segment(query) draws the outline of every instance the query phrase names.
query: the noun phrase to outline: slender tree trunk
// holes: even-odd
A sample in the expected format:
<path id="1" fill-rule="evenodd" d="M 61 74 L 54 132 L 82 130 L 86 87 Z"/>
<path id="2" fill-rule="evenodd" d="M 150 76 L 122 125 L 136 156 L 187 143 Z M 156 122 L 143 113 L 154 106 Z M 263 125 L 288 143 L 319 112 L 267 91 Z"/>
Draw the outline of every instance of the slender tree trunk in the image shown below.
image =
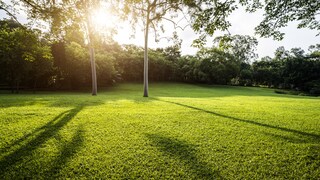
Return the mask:
<path id="1" fill-rule="evenodd" d="M 92 78 L 92 94 L 93 96 L 97 95 L 97 84 L 96 69 L 95 63 L 94 48 L 93 49 L 91 42 L 91 38 L 90 40 L 89 48 L 90 52 L 90 60 L 91 64 Z"/>
<path id="2" fill-rule="evenodd" d="M 147 14 L 147 18 L 145 30 L 145 35 L 144 39 L 145 37 L 144 48 L 144 93 L 143 97 L 148 97 L 148 39 L 149 23 L 150 23 L 149 20 L 149 11 Z"/>
<path id="3" fill-rule="evenodd" d="M 89 50 L 91 66 L 92 78 L 92 95 L 95 96 L 97 95 L 97 82 L 96 71 L 95 58 L 95 54 L 92 39 L 93 39 L 91 35 L 92 35 L 90 21 L 88 17 L 87 22 L 87 26 L 88 40 Z"/>

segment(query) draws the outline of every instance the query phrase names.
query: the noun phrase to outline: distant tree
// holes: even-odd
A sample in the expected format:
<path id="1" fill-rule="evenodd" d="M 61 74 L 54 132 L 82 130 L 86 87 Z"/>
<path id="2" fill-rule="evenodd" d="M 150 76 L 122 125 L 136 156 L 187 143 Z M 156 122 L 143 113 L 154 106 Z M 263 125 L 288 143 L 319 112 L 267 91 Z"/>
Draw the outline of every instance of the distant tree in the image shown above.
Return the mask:
<path id="1" fill-rule="evenodd" d="M 299 89 L 297 90 L 309 91 L 315 86 L 319 86 L 320 84 L 320 58 L 315 56 L 305 54 L 303 50 L 300 48 L 292 48 L 288 57 L 284 59 L 283 73 L 282 75 L 284 78 L 285 83 L 289 84 L 294 88 Z"/>
<path id="2" fill-rule="evenodd" d="M 135 82 L 143 80 L 143 52 L 144 54 L 143 48 L 135 45 L 123 45 L 123 50 L 117 60 L 117 68 L 122 77 L 122 80 Z"/>
<path id="3" fill-rule="evenodd" d="M 308 50 L 309 50 L 311 58 L 312 57 L 320 57 L 320 44 L 315 44 L 317 45 L 313 45 L 309 46 Z"/>
<path id="4" fill-rule="evenodd" d="M 270 87 L 284 88 L 297 90 L 306 92 L 312 94 L 320 94 L 320 56 L 317 55 L 317 45 L 313 45 L 315 46 L 310 46 L 310 54 L 305 54 L 304 50 L 300 48 L 293 48 L 289 51 L 282 47 L 276 49 L 274 58 L 266 57 L 262 58 L 260 61 L 256 61 L 252 64 L 253 74 L 253 79 L 256 85 L 266 85 Z"/>
<path id="5" fill-rule="evenodd" d="M 49 43 L 45 40 L 38 39 L 34 42 L 33 46 L 32 55 L 34 59 L 31 63 L 31 70 L 29 73 L 32 80 L 34 92 L 38 87 L 47 87 L 49 84 L 54 71 L 53 62 L 53 58 L 51 50 Z M 35 31 L 37 32 L 34 32 L 37 37 L 39 38 L 40 31 Z"/>
<path id="6" fill-rule="evenodd" d="M 242 62 L 244 63 L 241 63 L 240 67 L 240 71 L 238 77 L 239 84 L 238 85 L 248 86 L 252 86 L 253 84 L 253 71 L 250 64 L 248 63 Z"/>
<path id="7" fill-rule="evenodd" d="M 290 56 L 290 52 L 286 50 L 283 46 L 281 46 L 277 48 L 274 54 L 276 60 L 277 58 L 278 60 L 288 58 Z"/>
<path id="8" fill-rule="evenodd" d="M 271 76 L 271 71 L 270 73 L 271 67 L 271 60 L 273 60 L 269 57 L 263 57 L 260 61 L 256 61 L 252 63 L 254 77 L 253 78 L 256 85 L 265 85 L 270 86 Z"/>
<path id="9" fill-rule="evenodd" d="M 180 39 L 179 38 L 176 33 L 174 33 L 172 38 L 170 39 L 173 41 L 173 45 L 168 46 L 164 48 L 157 48 L 157 51 L 163 56 L 164 60 L 162 65 L 165 65 L 161 67 L 156 67 L 153 69 L 157 69 L 161 71 L 158 73 L 164 74 L 162 80 L 176 80 L 180 79 L 176 77 L 180 76 L 177 74 L 179 73 L 178 68 L 178 61 L 181 57 L 181 46 L 182 40 Z"/>
<path id="10" fill-rule="evenodd" d="M 177 63 L 179 75 L 178 79 L 182 80 L 184 82 L 193 82 L 197 81 L 198 78 L 197 75 L 199 71 L 199 66 L 200 62 L 197 57 L 189 55 L 185 56 L 180 57 Z"/>
<path id="11" fill-rule="evenodd" d="M 258 58 L 258 54 L 256 52 L 256 48 L 258 44 L 258 42 L 256 38 L 246 35 L 230 35 L 226 34 L 228 35 L 219 36 L 214 39 L 215 44 L 216 42 L 216 47 L 220 50 L 230 54 L 234 56 L 235 59 L 238 63 L 240 69 L 238 72 L 237 77 L 233 78 L 231 84 L 236 85 L 252 85 L 252 80 L 253 74 L 252 69 L 250 63 L 257 59 Z"/>
<path id="12" fill-rule="evenodd" d="M 12 88 L 13 93 L 15 87 L 16 92 L 19 92 L 20 87 L 21 83 L 28 81 L 31 78 L 33 78 L 34 85 L 34 89 L 40 77 L 48 73 L 48 71 L 52 70 L 52 57 L 50 49 L 46 42 L 42 40 L 39 31 L 33 31 L 22 26 L 16 25 L 12 27 L 12 23 L 6 24 L 5 22 L 1 22 L 2 26 L 0 28 L 0 37 L 1 41 L 0 48 L 0 62 L 2 70 L 2 73 L 6 74 L 5 78 Z"/>
<path id="13" fill-rule="evenodd" d="M 121 75 L 119 73 L 116 68 L 116 64 L 117 60 L 115 54 L 114 54 L 108 50 L 108 51 L 101 50 L 97 48 L 96 55 L 97 72 L 98 82 L 100 86 L 108 86 L 112 85 L 121 79 Z"/>
<path id="14" fill-rule="evenodd" d="M 216 42 L 219 49 L 235 56 L 239 62 L 249 62 L 254 60 L 259 56 L 256 52 L 256 48 L 258 44 L 258 42 L 256 38 L 246 35 L 225 35 L 223 36 L 219 36 L 214 39 L 215 43 Z"/>
<path id="15" fill-rule="evenodd" d="M 172 61 L 176 61 L 177 60 L 181 57 L 181 48 L 182 40 L 180 39 L 179 38 L 176 32 L 175 33 L 174 31 L 173 36 L 171 40 L 173 41 L 173 45 L 167 47 L 163 49 L 164 53 L 168 60 Z"/>
<path id="16" fill-rule="evenodd" d="M 67 79 L 69 82 L 67 83 L 71 85 L 71 88 L 76 89 L 82 86 L 87 85 L 87 82 L 90 82 L 90 62 L 88 61 L 89 57 L 88 58 L 89 55 L 86 48 L 75 42 L 70 42 L 65 45 L 66 56 L 66 60 L 67 64 L 66 63 L 67 71 Z"/>
<path id="17" fill-rule="evenodd" d="M 196 56 L 197 56 L 201 63 L 200 64 L 199 69 L 203 77 L 200 80 L 209 83 L 224 84 L 228 84 L 232 78 L 236 77 L 239 72 L 240 68 L 240 64 L 239 63 L 234 56 L 228 53 L 222 51 L 216 48 L 204 48 L 199 51 L 198 52 Z"/>

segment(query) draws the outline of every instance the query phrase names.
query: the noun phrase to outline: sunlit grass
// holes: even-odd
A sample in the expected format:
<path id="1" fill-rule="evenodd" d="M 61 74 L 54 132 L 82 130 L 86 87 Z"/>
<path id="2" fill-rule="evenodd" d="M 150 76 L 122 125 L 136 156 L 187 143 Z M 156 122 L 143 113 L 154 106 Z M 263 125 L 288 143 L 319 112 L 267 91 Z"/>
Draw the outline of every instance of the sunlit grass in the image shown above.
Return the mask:
<path id="1" fill-rule="evenodd" d="M 320 173 L 320 98 L 275 94 L 271 89 L 218 86 L 201 86 L 181 84 L 151 84 L 149 98 L 142 98 L 142 86 L 137 84 L 124 84 L 101 92 L 95 98 L 88 93 L 49 93 L 43 92 L 35 94 L 0 94 L 0 179 L 35 178 L 76 178 L 152 179 L 262 179 L 319 179 Z"/>

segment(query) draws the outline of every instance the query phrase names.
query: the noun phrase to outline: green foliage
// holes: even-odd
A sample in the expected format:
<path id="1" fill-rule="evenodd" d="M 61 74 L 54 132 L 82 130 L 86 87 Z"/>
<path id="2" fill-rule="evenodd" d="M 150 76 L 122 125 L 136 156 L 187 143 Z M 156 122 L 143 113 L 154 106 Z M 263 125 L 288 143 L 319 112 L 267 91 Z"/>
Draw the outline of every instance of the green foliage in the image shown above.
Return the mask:
<path id="1" fill-rule="evenodd" d="M 91 82 L 91 73 L 89 57 L 88 48 L 87 46 L 79 44 L 73 41 L 68 43 L 62 42 L 57 43 L 52 46 L 55 64 L 58 70 L 55 77 L 56 81 L 55 86 L 56 88 L 69 89 L 78 89 L 82 87 L 88 87 Z M 116 82 L 120 80 L 119 74 L 116 63 L 116 57 L 117 59 L 120 51 L 117 44 L 105 44 L 96 42 L 96 50 L 95 54 L 96 58 L 97 74 L 99 86 L 109 86 Z"/>
<path id="2" fill-rule="evenodd" d="M 110 1 L 107 3 L 113 3 L 116 8 L 115 14 L 125 19 L 130 19 L 133 24 L 137 23 L 140 19 L 146 22 L 147 14 L 150 27 L 158 30 L 162 30 L 161 21 L 167 19 L 175 24 L 178 28 L 177 21 L 173 18 L 177 17 L 177 12 L 182 11 L 189 20 L 194 31 L 200 33 L 200 37 L 194 43 L 203 45 L 206 35 L 212 35 L 218 30 L 227 31 L 231 25 L 227 17 L 236 10 L 240 5 L 246 8 L 247 11 L 253 13 L 260 9 L 264 10 L 264 18 L 255 29 L 257 34 L 263 37 L 272 37 L 278 40 L 283 39 L 284 33 L 280 31 L 283 27 L 287 26 L 289 22 L 299 21 L 298 28 L 307 28 L 320 31 L 320 24 L 317 18 L 320 10 L 320 4 L 318 0 L 288 0 L 284 1 L 270 0 L 266 1 L 260 0 L 231 0 L 227 1 L 217 0 L 172 0 L 168 1 L 164 0 L 150 2 L 143 0 L 129 0 L 125 1 Z M 88 14 L 97 6 L 103 6 L 103 1 L 96 0 L 88 1 L 62 1 L 56 4 L 56 1 L 24 0 L 11 0 L 14 5 L 19 3 L 26 7 L 26 11 L 29 17 L 35 19 L 41 19 L 47 21 L 51 25 L 53 32 L 63 34 L 65 28 L 67 28 L 71 21 L 76 22 L 85 21 Z M 0 9 L 5 10 L 11 17 L 16 18 L 8 4 L 1 2 Z M 169 14 L 170 18 L 165 17 Z"/>
<path id="3" fill-rule="evenodd" d="M 141 84 L 123 84 L 99 93 L 97 97 L 88 96 L 88 93 L 48 93 L 14 95 L 0 94 L 0 179 L 94 179 L 258 179 L 317 179 L 320 175 L 320 153 L 319 98 L 276 94 L 272 90 L 264 88 L 217 86 L 205 86 L 182 84 L 162 84 L 150 84 L 152 95 L 149 99 L 141 97 Z"/>
<path id="4" fill-rule="evenodd" d="M 52 57 L 50 49 L 48 45 L 45 41 L 40 38 L 41 36 L 40 32 L 33 30 L 26 29 L 25 27 L 19 26 L 8 26 L 4 20 L 3 22 L 4 26 L 1 26 L 0 31 L 0 37 L 1 41 L 0 48 L 1 53 L 0 58 L 1 70 L 4 74 L 1 80 L 10 85 L 13 91 L 14 86 L 18 93 L 20 85 L 25 85 L 29 83 L 33 84 L 34 89 L 38 80 L 42 79 L 41 85 L 46 87 L 49 77 L 49 73 L 52 69 Z"/>
<path id="5" fill-rule="evenodd" d="M 178 54 L 170 47 L 164 49 L 158 49 L 154 50 L 149 48 L 149 60 L 150 68 L 149 77 L 151 81 L 164 81 L 175 80 L 175 63 L 172 61 L 177 61 L 176 57 L 180 57 L 180 54 Z M 117 61 L 118 63 L 117 68 L 120 73 L 123 80 L 126 81 L 141 81 L 143 78 L 143 57 L 144 49 L 133 45 L 125 45 L 120 57 L 118 57 Z"/>
<path id="6" fill-rule="evenodd" d="M 293 48 L 290 52 L 285 50 L 283 47 L 277 49 L 274 58 L 265 58 L 260 61 L 254 62 L 252 66 L 254 75 L 253 77 L 256 84 L 258 84 L 276 87 L 287 88 L 304 91 L 308 93 L 314 94 L 318 94 L 318 84 L 320 76 L 320 60 L 318 55 L 317 57 L 317 49 L 309 54 L 305 54 L 303 50 L 299 48 Z"/>
<path id="7" fill-rule="evenodd" d="M 209 83 L 221 84 L 225 84 L 229 83 L 231 79 L 235 77 L 238 74 L 239 70 L 239 64 L 234 56 L 231 55 L 215 48 L 203 48 L 197 53 L 197 57 L 198 57 L 200 61 L 199 68 L 200 76 L 203 75 L 200 79 L 201 81 Z"/>
<path id="8" fill-rule="evenodd" d="M 248 11 L 253 12 L 260 8 L 264 8 L 264 18 L 262 22 L 256 27 L 256 32 L 263 37 L 272 37 L 275 39 L 279 40 L 283 39 L 284 35 L 280 30 L 282 28 L 286 26 L 290 22 L 295 21 L 299 21 L 298 28 L 305 28 L 314 29 L 320 32 L 320 24 L 318 19 L 317 21 L 317 16 L 320 10 L 320 2 L 317 0 L 290 0 L 282 1 L 272 0 L 268 1 L 256 0 L 239 0 L 246 6 Z"/>
<path id="9" fill-rule="evenodd" d="M 262 58 L 261 61 L 257 61 L 252 64 L 253 72 L 253 77 L 256 84 L 263 85 L 271 87 L 275 87 L 279 86 L 282 81 L 281 77 L 282 73 L 281 75 L 282 68 L 281 70 L 282 63 L 281 61 L 276 59 L 275 60 L 269 59 L 267 56 L 266 58 Z"/>
<path id="10" fill-rule="evenodd" d="M 246 35 L 235 35 L 233 36 L 229 35 L 225 35 L 223 36 L 219 36 L 214 39 L 215 42 L 218 43 L 218 48 L 223 51 L 233 55 L 234 57 L 238 59 L 239 62 L 251 62 L 256 59 L 259 56 L 256 52 L 256 47 L 258 44 L 258 42 L 256 38 Z"/>
<path id="11" fill-rule="evenodd" d="M 316 95 L 319 91 L 319 74 L 320 70 L 319 59 L 319 45 L 310 46 L 309 55 L 299 48 L 294 48 L 288 51 L 281 47 L 276 50 L 274 58 L 265 57 L 250 64 L 249 60 L 256 56 L 255 52 L 256 40 L 252 37 L 236 35 L 232 36 L 225 35 L 217 38 L 218 46 L 210 48 L 203 48 L 194 56 L 180 56 L 181 41 L 175 36 L 173 45 L 165 48 L 149 49 L 149 64 L 150 68 L 149 77 L 151 81 L 173 81 L 197 83 L 242 85 L 247 86 L 258 85 L 280 88 L 293 89 Z M 40 31 L 30 30 L 12 21 L 2 21 L 0 37 L 3 42 L 0 46 L 1 55 L 0 60 L 0 85 L 10 89 L 29 88 L 44 88 L 77 89 L 90 86 L 92 78 L 89 59 L 88 46 L 82 39 L 76 38 L 84 34 L 78 29 L 70 29 L 63 40 L 54 43 L 49 47 Z M 97 36 L 92 36 L 95 42 L 93 46 L 95 50 L 99 87 L 108 86 L 121 81 L 138 82 L 143 80 L 143 69 L 144 49 L 134 45 L 121 46 L 110 39 L 101 39 Z"/>
<path id="12" fill-rule="evenodd" d="M 252 86 L 253 84 L 252 80 L 253 78 L 253 72 L 250 64 L 245 63 L 241 63 L 240 71 L 239 75 L 238 80 L 239 81 L 237 85 Z"/>
<path id="13" fill-rule="evenodd" d="M 233 55 L 223 50 L 216 48 L 203 48 L 194 56 L 180 56 L 178 47 L 173 46 L 163 49 L 149 49 L 150 69 L 149 78 L 153 81 L 175 81 L 217 84 L 228 84 L 249 86 L 256 85 L 262 85 L 271 87 L 286 88 L 297 88 L 307 92 L 317 87 L 317 85 L 312 86 L 310 82 L 317 81 L 318 76 L 318 58 L 314 52 L 311 52 L 310 55 L 306 55 L 298 48 L 294 48 L 290 52 L 281 47 L 276 50 L 274 58 L 265 57 L 258 61 L 256 61 L 251 64 L 241 61 Z M 104 54 L 103 56 L 106 60 L 104 65 L 98 65 L 104 68 L 99 72 L 108 73 L 98 78 L 106 78 L 101 82 L 108 82 L 125 81 L 133 82 L 142 81 L 143 75 L 142 66 L 143 68 L 143 48 L 132 45 L 127 45 L 119 49 L 116 45 L 100 45 L 98 53 Z M 107 84 L 102 83 L 102 87 Z M 102 47 L 108 47 L 106 50 Z M 313 92 L 317 92 L 315 89 Z"/>
<path id="14" fill-rule="evenodd" d="M 283 1 L 271 0 L 267 1 L 259 0 L 238 0 L 240 1 L 232 0 L 228 1 L 212 0 L 206 1 L 193 1 L 192 7 L 196 7 L 189 11 L 192 21 L 192 26 L 195 31 L 201 34 L 199 38 L 193 42 L 195 46 L 202 46 L 206 40 L 206 35 L 213 35 L 218 30 L 227 31 L 231 25 L 227 17 L 238 8 L 239 4 L 245 7 L 247 11 L 252 13 L 260 9 L 264 9 L 264 18 L 255 29 L 256 33 L 263 37 L 272 37 L 277 40 L 282 40 L 285 34 L 279 30 L 284 27 L 287 26 L 289 22 L 298 21 L 298 28 L 305 28 L 314 29 L 318 31 L 320 30 L 320 24 L 318 19 L 317 21 L 317 15 L 319 15 L 320 8 L 320 4 L 318 0 L 289 0 Z M 201 3 L 207 4 L 202 6 Z"/>
<path id="15" fill-rule="evenodd" d="M 78 88 L 81 84 L 84 85 L 89 84 L 90 77 L 90 66 L 89 55 L 88 50 L 75 42 L 71 42 L 70 44 L 66 44 L 66 59 L 67 63 L 66 65 L 68 69 L 68 80 L 70 81 L 71 87 L 75 89 Z"/>
<path id="16" fill-rule="evenodd" d="M 103 52 L 101 53 L 97 53 L 96 55 L 97 73 L 98 85 L 105 86 L 109 86 L 116 82 L 116 80 L 119 80 L 117 76 L 118 76 L 117 72 L 115 68 L 115 61 L 116 61 L 112 54 L 103 53 Z"/>
<path id="17" fill-rule="evenodd" d="M 142 81 L 143 77 L 143 49 L 134 45 L 125 45 L 123 50 L 118 60 L 118 65 L 117 69 L 121 74 L 122 79 L 125 81 Z"/>

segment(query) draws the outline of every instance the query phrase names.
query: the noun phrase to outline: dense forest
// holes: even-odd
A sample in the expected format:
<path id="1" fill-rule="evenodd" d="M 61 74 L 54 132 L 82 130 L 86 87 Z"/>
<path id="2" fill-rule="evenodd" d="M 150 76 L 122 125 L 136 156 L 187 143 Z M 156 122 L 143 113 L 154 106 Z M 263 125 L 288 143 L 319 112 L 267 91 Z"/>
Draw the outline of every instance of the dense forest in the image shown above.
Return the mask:
<path id="1" fill-rule="evenodd" d="M 195 55 L 182 56 L 180 51 L 181 41 L 176 35 L 172 40 L 172 45 L 165 48 L 149 49 L 149 78 L 151 82 L 170 81 L 179 82 L 213 84 L 249 86 L 263 86 L 301 91 L 315 95 L 320 94 L 320 44 L 310 46 L 308 53 L 300 48 L 294 48 L 289 51 L 280 46 L 274 53 L 274 57 L 263 57 L 258 59 L 255 52 L 258 41 L 253 37 L 240 35 L 225 35 L 215 38 L 213 47 L 207 48 L 201 47 Z M 75 90 L 85 87 L 91 87 L 91 73 L 88 46 L 81 37 L 81 31 L 75 27 L 69 29 L 63 39 L 56 40 L 41 31 L 25 27 L 12 20 L 1 20 L 0 25 L 0 88 L 10 90 L 14 93 L 18 93 L 20 89 L 29 90 Z M 120 45 L 108 37 L 101 38 L 97 35 L 94 42 L 98 87 L 110 86 L 119 82 L 143 82 L 143 68 L 144 48 L 133 45 Z"/>

